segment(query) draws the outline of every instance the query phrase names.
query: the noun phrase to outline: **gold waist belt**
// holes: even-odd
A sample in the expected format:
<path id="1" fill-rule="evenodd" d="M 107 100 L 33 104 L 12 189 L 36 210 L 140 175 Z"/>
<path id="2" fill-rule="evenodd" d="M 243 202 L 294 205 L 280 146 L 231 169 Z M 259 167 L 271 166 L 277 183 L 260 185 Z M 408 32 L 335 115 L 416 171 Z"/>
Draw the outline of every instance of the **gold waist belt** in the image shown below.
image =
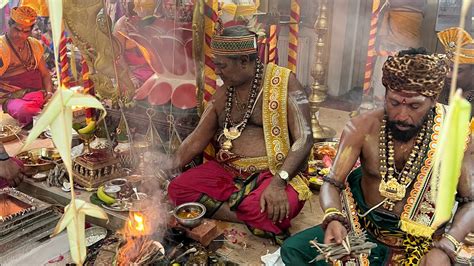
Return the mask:
<path id="1" fill-rule="evenodd" d="M 269 169 L 268 166 L 268 160 L 266 156 L 262 156 L 264 157 L 253 157 L 241 158 L 227 162 L 226 164 L 240 172 L 252 173 L 264 171 Z"/>

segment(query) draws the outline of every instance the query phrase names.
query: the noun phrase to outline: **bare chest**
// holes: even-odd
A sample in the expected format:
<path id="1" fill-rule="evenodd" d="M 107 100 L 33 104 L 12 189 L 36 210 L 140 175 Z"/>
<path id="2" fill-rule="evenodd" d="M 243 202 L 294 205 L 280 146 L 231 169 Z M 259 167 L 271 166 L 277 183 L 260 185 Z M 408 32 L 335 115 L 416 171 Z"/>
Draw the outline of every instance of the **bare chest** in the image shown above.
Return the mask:
<path id="1" fill-rule="evenodd" d="M 218 114 L 219 129 L 222 130 L 224 126 L 226 120 L 226 116 L 230 115 L 230 120 L 231 124 L 230 126 L 239 124 L 243 122 L 245 114 L 247 111 L 247 107 L 243 108 L 239 107 L 238 105 L 234 103 L 231 110 L 228 115 L 226 111 L 225 104 L 222 104 L 219 109 L 220 110 Z M 262 108 L 262 98 L 260 97 L 256 103 L 246 124 L 255 127 L 263 127 Z"/>

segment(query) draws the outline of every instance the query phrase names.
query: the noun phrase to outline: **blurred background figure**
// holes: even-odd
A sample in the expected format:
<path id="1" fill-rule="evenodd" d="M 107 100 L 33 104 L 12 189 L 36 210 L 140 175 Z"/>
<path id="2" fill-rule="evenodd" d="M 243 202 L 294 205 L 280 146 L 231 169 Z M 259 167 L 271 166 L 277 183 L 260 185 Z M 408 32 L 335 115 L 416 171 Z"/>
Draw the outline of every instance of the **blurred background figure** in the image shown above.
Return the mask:
<path id="1" fill-rule="evenodd" d="M 31 125 L 32 118 L 40 112 L 47 98 L 51 96 L 53 88 L 50 74 L 43 57 L 44 49 L 40 41 L 30 36 L 37 18 L 36 12 L 31 8 L 27 6 L 21 6 L 12 9 L 8 32 L 4 35 L 0 37 L 1 48 L 0 87 L 0 93 L 3 110 L 9 114 L 19 122 L 23 126 Z"/>
<path id="2" fill-rule="evenodd" d="M 474 42 L 470 34 L 463 29 L 456 27 L 449 28 L 438 33 L 438 38 L 444 48 L 446 53 L 451 60 L 453 60 L 455 55 L 457 36 L 460 35 L 462 36 L 460 55 L 459 54 L 460 62 L 457 79 L 457 88 L 461 88 L 463 91 L 463 96 L 472 104 L 474 100 Z M 452 68 L 448 75 L 445 87 L 439 99 L 440 102 L 447 104 L 449 100 L 449 96 L 452 79 Z M 474 108 L 471 111 L 471 116 L 474 116 Z"/>

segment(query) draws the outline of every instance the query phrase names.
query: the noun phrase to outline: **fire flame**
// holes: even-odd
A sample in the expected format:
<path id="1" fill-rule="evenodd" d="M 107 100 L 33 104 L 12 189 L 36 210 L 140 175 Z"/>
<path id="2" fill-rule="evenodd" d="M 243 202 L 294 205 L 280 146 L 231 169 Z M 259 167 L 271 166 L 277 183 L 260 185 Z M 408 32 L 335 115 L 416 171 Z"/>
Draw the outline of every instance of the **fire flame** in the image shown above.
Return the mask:
<path id="1" fill-rule="evenodd" d="M 119 249 L 117 260 L 117 265 L 121 266 L 130 265 L 140 260 L 148 246 L 148 243 L 152 243 L 150 236 L 151 236 L 151 227 L 149 223 L 150 222 L 149 218 L 144 213 L 138 212 L 130 212 L 129 217 L 124 227 L 121 231 L 124 239 L 123 245 Z"/>
<path id="2" fill-rule="evenodd" d="M 139 236 L 140 235 L 146 232 L 145 231 L 144 216 L 140 213 L 139 212 L 133 214 L 133 218 L 128 220 L 128 224 L 130 232 L 132 233 L 136 232 Z"/>
<path id="3" fill-rule="evenodd" d="M 161 206 L 158 200 L 154 200 L 150 197 L 145 205 L 129 212 L 129 216 L 121 230 L 119 230 L 120 238 L 120 242 L 116 256 L 116 265 L 120 266 L 137 265 L 148 265 L 149 260 L 157 258 L 153 255 L 160 253 L 164 254 L 164 250 L 161 252 L 159 243 L 155 239 L 160 237 L 160 233 L 159 228 L 166 227 L 167 218 L 166 213 L 166 208 Z"/>

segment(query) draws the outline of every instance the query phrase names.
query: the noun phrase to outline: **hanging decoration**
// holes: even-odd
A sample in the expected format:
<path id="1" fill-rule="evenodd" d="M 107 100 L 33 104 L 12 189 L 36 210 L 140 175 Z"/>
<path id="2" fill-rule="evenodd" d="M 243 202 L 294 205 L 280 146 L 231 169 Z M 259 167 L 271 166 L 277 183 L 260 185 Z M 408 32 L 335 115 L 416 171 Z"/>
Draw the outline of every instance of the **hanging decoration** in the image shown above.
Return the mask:
<path id="1" fill-rule="evenodd" d="M 88 94 L 92 96 L 95 96 L 95 92 L 94 85 L 91 79 L 90 78 L 89 68 L 87 63 L 85 59 L 83 57 L 81 60 L 81 71 L 84 90 L 84 94 Z M 86 108 L 86 123 L 89 124 L 94 118 L 94 109 L 90 108 Z"/>

